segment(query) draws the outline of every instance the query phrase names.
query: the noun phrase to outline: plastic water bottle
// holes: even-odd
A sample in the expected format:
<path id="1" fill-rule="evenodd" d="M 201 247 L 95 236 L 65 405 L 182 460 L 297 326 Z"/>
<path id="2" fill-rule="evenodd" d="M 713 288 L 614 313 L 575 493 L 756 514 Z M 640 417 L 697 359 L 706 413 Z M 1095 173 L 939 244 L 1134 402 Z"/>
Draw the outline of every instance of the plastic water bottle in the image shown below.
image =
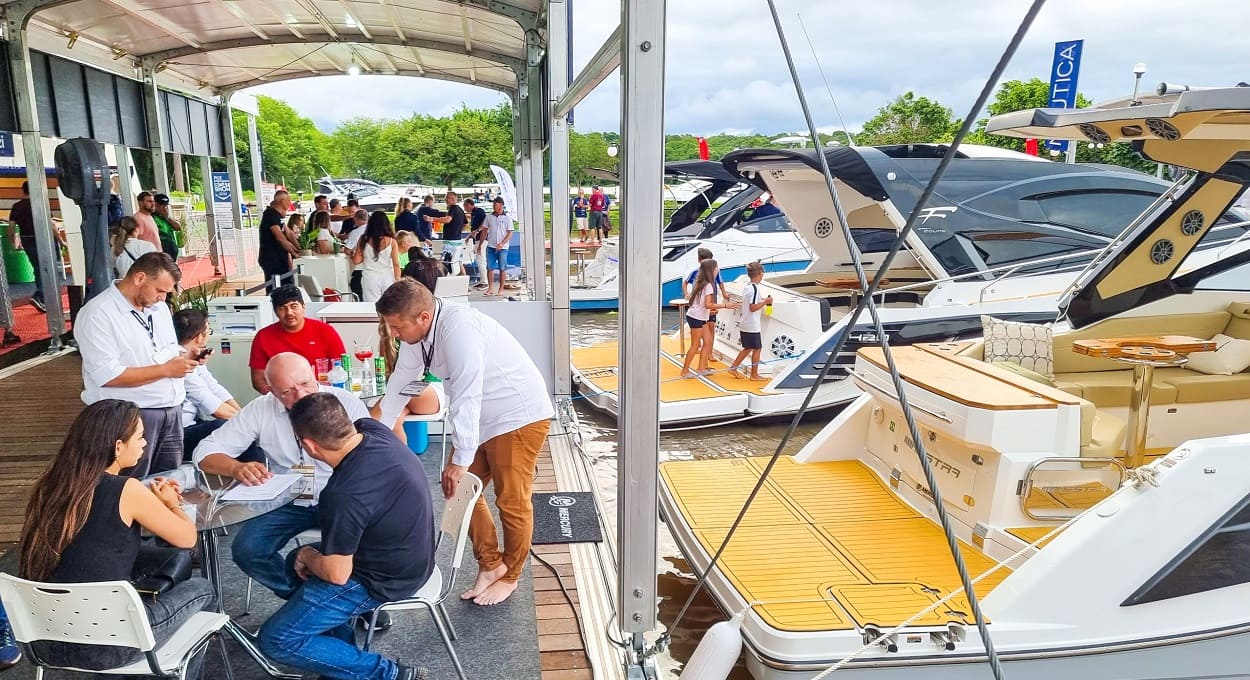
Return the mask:
<path id="1" fill-rule="evenodd" d="M 773 316 L 773 307 L 772 303 L 767 303 L 764 308 L 764 312 L 765 316 Z"/>
<path id="2" fill-rule="evenodd" d="M 346 385 L 348 377 L 347 373 L 343 368 L 341 360 L 334 360 L 332 369 L 329 374 L 329 381 L 331 386 L 343 389 L 346 389 Z"/>

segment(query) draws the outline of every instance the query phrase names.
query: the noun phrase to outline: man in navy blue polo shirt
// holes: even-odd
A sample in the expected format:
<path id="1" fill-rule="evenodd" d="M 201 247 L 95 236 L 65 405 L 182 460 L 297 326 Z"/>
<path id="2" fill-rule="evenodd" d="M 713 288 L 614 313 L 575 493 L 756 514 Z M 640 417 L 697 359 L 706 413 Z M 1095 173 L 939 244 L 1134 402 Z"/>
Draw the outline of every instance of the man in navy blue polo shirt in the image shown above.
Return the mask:
<path id="1" fill-rule="evenodd" d="M 288 557 L 297 576 L 304 581 L 292 597 L 260 628 L 260 647 L 271 659 L 326 676 L 378 680 L 419 680 L 428 676 L 427 669 L 410 667 L 355 646 L 351 620 L 387 602 L 411 597 L 428 579 L 434 567 L 434 519 L 428 480 L 417 458 L 380 422 L 367 418 L 352 422 L 341 402 L 331 394 L 313 394 L 300 399 L 289 412 L 292 428 L 308 454 L 335 469 L 319 498 L 318 523 L 322 531 L 321 545 L 302 547 Z"/>

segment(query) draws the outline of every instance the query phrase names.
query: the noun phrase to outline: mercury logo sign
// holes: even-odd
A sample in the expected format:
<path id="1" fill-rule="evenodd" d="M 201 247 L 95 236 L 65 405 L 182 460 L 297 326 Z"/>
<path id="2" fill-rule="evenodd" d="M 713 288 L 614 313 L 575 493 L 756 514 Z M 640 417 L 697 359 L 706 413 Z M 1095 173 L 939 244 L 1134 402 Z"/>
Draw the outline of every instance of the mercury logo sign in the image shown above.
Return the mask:
<path id="1" fill-rule="evenodd" d="M 573 536 L 571 517 L 568 508 L 576 504 L 576 499 L 572 497 L 556 495 L 551 497 L 548 501 L 549 505 L 557 508 L 557 512 L 559 525 L 559 529 L 561 536 L 570 540 Z"/>

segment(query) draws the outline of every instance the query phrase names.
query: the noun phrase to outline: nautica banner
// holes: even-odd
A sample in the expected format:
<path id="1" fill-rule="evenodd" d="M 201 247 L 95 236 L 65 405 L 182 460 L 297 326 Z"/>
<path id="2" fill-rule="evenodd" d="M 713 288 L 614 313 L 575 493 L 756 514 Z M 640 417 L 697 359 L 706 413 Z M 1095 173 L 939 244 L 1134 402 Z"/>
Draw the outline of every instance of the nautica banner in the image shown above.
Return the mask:
<path id="1" fill-rule="evenodd" d="M 1048 108 L 1076 108 L 1078 76 L 1083 45 L 1083 40 L 1056 42 L 1050 80 Z M 1068 147 L 1068 140 L 1048 140 L 1046 146 L 1049 151 L 1065 152 Z"/>

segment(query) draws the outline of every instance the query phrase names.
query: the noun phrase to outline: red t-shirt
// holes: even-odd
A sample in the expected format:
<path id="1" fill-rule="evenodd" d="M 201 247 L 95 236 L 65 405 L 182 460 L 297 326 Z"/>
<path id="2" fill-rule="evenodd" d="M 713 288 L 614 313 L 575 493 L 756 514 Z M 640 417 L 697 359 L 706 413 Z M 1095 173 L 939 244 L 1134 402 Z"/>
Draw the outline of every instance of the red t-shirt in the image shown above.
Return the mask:
<path id="1" fill-rule="evenodd" d="M 319 358 L 339 359 L 345 352 L 344 345 L 339 335 L 329 324 L 313 319 L 306 318 L 302 329 L 298 332 L 292 333 L 285 330 L 280 323 L 275 323 L 261 329 L 254 338 L 249 362 L 250 369 L 263 370 L 271 357 L 284 352 L 294 352 L 305 357 L 315 369 L 315 360 Z"/>
<path id="2" fill-rule="evenodd" d="M 605 208 L 605 204 L 604 195 L 601 193 L 593 193 L 590 197 L 590 210 L 593 212 L 602 212 Z"/>

